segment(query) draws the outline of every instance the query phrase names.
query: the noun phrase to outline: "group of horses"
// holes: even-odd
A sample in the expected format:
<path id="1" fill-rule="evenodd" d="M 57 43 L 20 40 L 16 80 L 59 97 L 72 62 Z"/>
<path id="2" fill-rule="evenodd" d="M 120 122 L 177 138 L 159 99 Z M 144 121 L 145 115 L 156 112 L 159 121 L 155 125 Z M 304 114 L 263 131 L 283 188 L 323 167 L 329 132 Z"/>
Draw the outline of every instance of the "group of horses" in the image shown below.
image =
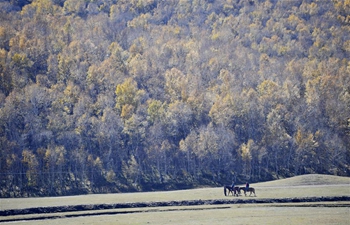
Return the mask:
<path id="1" fill-rule="evenodd" d="M 250 195 L 248 196 L 251 196 L 251 194 L 255 194 L 253 195 L 256 196 L 255 191 L 255 189 L 251 187 L 250 186 L 247 190 L 246 187 L 233 187 L 229 185 L 225 185 L 224 188 L 224 192 L 225 196 L 228 196 L 231 192 L 232 196 L 236 196 L 238 197 L 241 193 L 241 191 L 244 191 L 245 196 L 247 196 L 247 192 L 250 192 Z"/>

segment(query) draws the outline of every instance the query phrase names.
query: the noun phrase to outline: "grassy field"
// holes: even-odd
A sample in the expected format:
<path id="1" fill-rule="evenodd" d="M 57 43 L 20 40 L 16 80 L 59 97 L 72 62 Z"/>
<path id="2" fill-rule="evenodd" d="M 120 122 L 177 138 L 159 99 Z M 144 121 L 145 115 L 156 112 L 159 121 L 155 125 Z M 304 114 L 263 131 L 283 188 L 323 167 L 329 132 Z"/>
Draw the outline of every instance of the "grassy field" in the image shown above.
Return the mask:
<path id="1" fill-rule="evenodd" d="M 348 225 L 350 220 L 349 211 L 349 207 L 311 207 L 295 206 L 299 204 L 293 204 L 289 207 L 280 204 L 270 205 L 224 205 L 216 207 L 211 206 L 185 207 L 165 207 L 166 209 L 153 208 L 140 212 L 126 214 L 126 213 L 111 215 L 87 216 L 71 218 L 61 218 L 49 220 L 21 221 L 10 223 L 12 224 L 46 224 L 59 225 L 63 224 L 67 225 L 80 224 L 104 224 L 109 225 L 116 224 L 120 225 L 127 224 L 131 224 L 135 225 L 142 224 L 152 224 L 156 225 L 171 224 L 205 225 L 220 224 L 224 225 L 235 224 L 316 224 L 326 224 Z M 336 201 L 333 205 L 337 205 Z"/>
<path id="2" fill-rule="evenodd" d="M 95 215 L 96 211 L 86 213 L 94 216 L 86 216 L 45 220 L 25 221 L 12 222 L 12 224 L 100 224 L 344 224 L 350 224 L 350 202 L 333 202 L 329 203 L 322 203 L 266 204 L 237 204 L 213 206 L 190 206 L 131 209 L 99 210 L 99 215 Z M 216 188 L 205 188 L 190 190 L 159 192 L 112 194 L 72 196 L 68 197 L 38 198 L 6 199 L 0 199 L 1 210 L 51 206 L 91 204 L 100 204 L 134 202 L 154 202 L 188 200 L 197 200 L 230 199 L 238 197 L 224 197 L 222 187 Z M 251 184 L 256 190 L 257 197 L 247 197 L 241 196 L 237 198 L 252 198 L 256 199 L 277 198 L 312 197 L 331 196 L 350 196 L 350 178 L 321 175 L 306 175 L 275 181 Z M 77 214 L 77 212 L 60 214 L 53 214 L 58 217 Z M 34 217 L 42 215 L 30 215 Z M 29 216 L 21 216 L 25 219 Z"/>

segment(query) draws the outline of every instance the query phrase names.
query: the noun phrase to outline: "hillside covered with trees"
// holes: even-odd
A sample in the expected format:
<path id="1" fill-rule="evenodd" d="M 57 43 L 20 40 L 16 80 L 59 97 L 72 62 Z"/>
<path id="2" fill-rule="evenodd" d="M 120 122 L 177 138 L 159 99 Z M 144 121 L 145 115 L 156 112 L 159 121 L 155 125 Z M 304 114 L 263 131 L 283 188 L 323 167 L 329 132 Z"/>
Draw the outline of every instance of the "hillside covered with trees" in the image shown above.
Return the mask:
<path id="1" fill-rule="evenodd" d="M 57 195 L 127 191 L 161 190 L 212 185 L 229 184 L 233 178 L 238 182 L 259 181 L 310 173 L 317 173 L 350 176 L 350 0 L 85 0 L 1 0 L 0 8 L 0 197 Z"/>

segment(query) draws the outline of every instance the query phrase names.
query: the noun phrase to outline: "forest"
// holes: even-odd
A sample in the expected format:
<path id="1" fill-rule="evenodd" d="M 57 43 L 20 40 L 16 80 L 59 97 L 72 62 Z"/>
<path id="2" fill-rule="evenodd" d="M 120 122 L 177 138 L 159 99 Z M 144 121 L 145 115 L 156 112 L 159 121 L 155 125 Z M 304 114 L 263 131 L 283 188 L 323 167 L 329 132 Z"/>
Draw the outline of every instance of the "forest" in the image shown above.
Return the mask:
<path id="1" fill-rule="evenodd" d="M 0 0 L 0 197 L 52 196 L 80 194 L 180 189 L 207 186 L 218 186 L 231 183 L 263 181 L 314 173 L 350 176 L 350 0 L 86 0 Z"/>

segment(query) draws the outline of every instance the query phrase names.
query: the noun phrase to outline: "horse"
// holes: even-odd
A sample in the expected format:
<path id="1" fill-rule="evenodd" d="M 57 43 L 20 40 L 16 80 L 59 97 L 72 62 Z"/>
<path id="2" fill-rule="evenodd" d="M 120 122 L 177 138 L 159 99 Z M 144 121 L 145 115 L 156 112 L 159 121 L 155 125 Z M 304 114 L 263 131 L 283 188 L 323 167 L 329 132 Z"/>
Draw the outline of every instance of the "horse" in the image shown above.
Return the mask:
<path id="1" fill-rule="evenodd" d="M 243 190 L 245 195 L 245 197 L 246 195 L 247 197 L 246 192 L 250 192 L 250 196 L 249 194 L 250 197 L 253 192 L 255 197 L 256 197 L 255 190 L 255 189 L 251 187 L 249 187 L 247 191 L 246 187 L 241 187 L 240 186 L 239 191 Z"/>
<path id="2" fill-rule="evenodd" d="M 231 191 L 232 195 L 233 196 L 237 196 L 238 198 L 238 193 L 240 193 L 239 187 L 235 187 L 231 188 L 233 187 L 229 185 L 225 185 L 224 188 L 224 195 L 227 196 L 230 194 Z M 227 192 L 228 189 L 228 194 Z"/>
<path id="3" fill-rule="evenodd" d="M 236 192 L 238 191 L 237 187 L 231 188 L 233 187 L 229 185 L 225 185 L 224 188 L 224 192 L 225 196 L 228 196 L 230 193 L 231 192 L 234 197 L 235 195 L 238 196 L 238 194 Z M 228 189 L 228 194 L 227 192 Z"/>

